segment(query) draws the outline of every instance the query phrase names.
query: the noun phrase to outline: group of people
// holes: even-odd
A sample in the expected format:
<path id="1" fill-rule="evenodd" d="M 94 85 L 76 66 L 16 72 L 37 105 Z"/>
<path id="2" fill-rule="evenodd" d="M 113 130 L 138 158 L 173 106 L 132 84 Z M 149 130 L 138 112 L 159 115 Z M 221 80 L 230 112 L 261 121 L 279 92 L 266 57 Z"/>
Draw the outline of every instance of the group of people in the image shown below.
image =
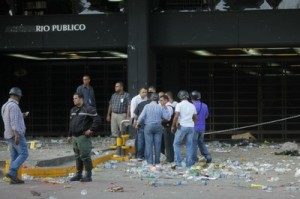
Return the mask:
<path id="1" fill-rule="evenodd" d="M 204 142 L 204 137 L 206 120 L 209 114 L 207 105 L 200 101 L 201 95 L 199 91 L 194 91 L 189 94 L 187 91 L 182 90 L 178 92 L 179 103 L 174 101 L 172 92 L 160 92 L 157 94 L 154 87 L 149 87 L 147 92 L 147 88 L 141 88 L 139 94 L 132 99 L 130 108 L 132 113 L 131 118 L 134 120 L 133 125 L 137 131 L 137 140 L 136 155 L 139 160 L 145 159 L 147 163 L 155 165 L 160 163 L 160 154 L 162 153 L 166 155 L 166 162 L 172 163 L 175 159 L 175 166 L 182 167 L 181 149 L 181 145 L 185 137 L 186 149 L 186 166 L 189 167 L 199 161 L 197 155 L 198 147 L 208 163 L 212 160 L 211 156 Z M 140 99 L 140 103 L 136 103 L 136 99 Z M 191 98 L 191 102 L 187 101 Z"/>
<path id="2" fill-rule="evenodd" d="M 205 122 L 208 116 L 208 108 L 206 104 L 200 101 L 202 95 L 197 90 L 190 93 L 181 89 L 177 96 L 181 101 L 178 103 L 174 101 L 172 92 L 161 92 L 157 93 L 155 87 L 141 88 L 138 95 L 131 99 L 129 93 L 124 91 L 124 84 L 118 81 L 115 85 L 115 92 L 110 99 L 107 113 L 106 120 L 111 123 L 111 130 L 113 138 L 120 129 L 120 125 L 123 120 L 131 120 L 132 127 L 136 128 L 136 157 L 140 160 L 146 160 L 150 165 L 160 164 L 160 153 L 166 154 L 166 162 L 170 163 L 175 162 L 175 166 L 182 167 L 181 149 L 181 145 L 185 137 L 186 149 L 186 166 L 189 167 L 198 161 L 198 148 L 208 163 L 212 160 L 204 142 Z M 67 142 L 72 144 L 76 162 L 76 173 L 69 181 L 75 181 L 88 182 L 92 181 L 92 168 L 93 168 L 91 156 L 92 145 L 91 138 L 94 132 L 98 131 L 101 124 L 101 119 L 96 110 L 96 103 L 94 90 L 90 85 L 90 76 L 84 74 L 83 79 L 83 84 L 78 87 L 73 95 L 73 99 L 74 107 L 71 108 Z M 4 136 L 8 143 L 10 154 L 10 166 L 8 171 L 5 176 L 10 179 L 10 184 L 21 184 L 25 182 L 18 178 L 18 168 L 25 162 L 29 155 L 27 143 L 25 136 L 26 129 L 24 120 L 30 112 L 22 113 L 19 105 L 22 95 L 21 89 L 17 87 L 12 87 L 9 92 L 9 100 L 2 106 L 1 113 L 5 127 Z M 85 176 L 82 175 L 85 168 Z"/>
<path id="3" fill-rule="evenodd" d="M 148 88 L 140 88 L 139 94 L 130 99 L 130 94 L 124 91 L 124 86 L 122 82 L 115 83 L 115 92 L 111 97 L 107 114 L 107 121 L 111 121 L 111 128 L 112 136 L 116 136 L 117 132 L 121 130 L 120 127 L 122 121 L 130 118 L 132 126 L 136 129 L 136 157 L 140 160 L 146 160 L 148 164 L 156 165 L 160 163 L 160 153 L 166 154 L 166 162 L 171 163 L 175 161 L 177 167 L 182 167 L 181 149 L 181 145 L 185 137 L 186 149 L 186 166 L 190 167 L 199 160 L 197 154 L 198 148 L 208 163 L 212 160 L 211 156 L 206 147 L 204 140 L 206 121 L 209 114 L 207 105 L 199 100 L 202 98 L 200 92 L 196 91 L 189 93 L 184 90 L 179 91 L 177 96 L 180 100 L 179 104 L 174 100 L 172 92 L 156 92 L 156 88 L 152 86 Z"/>

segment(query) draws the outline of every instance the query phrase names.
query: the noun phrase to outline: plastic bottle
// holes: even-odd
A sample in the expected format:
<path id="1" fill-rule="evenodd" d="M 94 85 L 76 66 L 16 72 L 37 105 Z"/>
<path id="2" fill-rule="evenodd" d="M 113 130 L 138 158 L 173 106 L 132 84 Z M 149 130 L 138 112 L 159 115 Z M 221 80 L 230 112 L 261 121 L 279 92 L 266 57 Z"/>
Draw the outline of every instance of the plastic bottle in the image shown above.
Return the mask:
<path id="1" fill-rule="evenodd" d="M 185 185 L 188 184 L 187 181 L 176 181 L 175 185 L 177 186 L 181 185 Z"/>
<path id="2" fill-rule="evenodd" d="M 149 184 L 154 187 L 157 187 L 165 185 L 164 184 L 164 182 L 163 181 L 159 181 L 155 180 L 156 181 L 151 181 Z"/>
<path id="3" fill-rule="evenodd" d="M 208 183 L 208 179 L 207 178 L 203 178 L 200 180 L 203 185 L 207 185 Z"/>

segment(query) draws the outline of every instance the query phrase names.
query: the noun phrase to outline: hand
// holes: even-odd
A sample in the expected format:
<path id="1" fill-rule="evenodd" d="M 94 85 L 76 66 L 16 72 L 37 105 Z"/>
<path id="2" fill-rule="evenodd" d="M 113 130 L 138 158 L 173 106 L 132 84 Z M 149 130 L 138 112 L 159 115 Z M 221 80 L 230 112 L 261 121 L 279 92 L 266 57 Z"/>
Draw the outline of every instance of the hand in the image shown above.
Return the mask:
<path id="1" fill-rule="evenodd" d="M 89 130 L 88 130 L 84 132 L 84 134 L 86 137 L 90 137 L 92 135 L 93 131 Z"/>
<path id="2" fill-rule="evenodd" d="M 25 112 L 24 114 L 23 112 L 23 116 L 24 118 L 29 116 L 29 112 Z"/>
<path id="3" fill-rule="evenodd" d="M 111 121 L 111 117 L 109 115 L 106 117 L 106 121 L 109 122 Z"/>
<path id="4" fill-rule="evenodd" d="M 138 129 L 138 125 L 136 121 L 133 125 L 135 129 Z"/>
<path id="5" fill-rule="evenodd" d="M 173 133 L 173 135 L 176 131 L 176 128 L 172 126 L 171 129 L 171 133 Z"/>
<path id="6" fill-rule="evenodd" d="M 70 137 L 67 137 L 67 143 L 69 143 L 69 145 L 72 141 L 72 137 L 68 136 Z"/>
<path id="7" fill-rule="evenodd" d="M 20 140 L 19 137 L 19 135 L 16 135 L 15 138 L 15 142 L 14 140 L 15 145 L 18 145 Z"/>

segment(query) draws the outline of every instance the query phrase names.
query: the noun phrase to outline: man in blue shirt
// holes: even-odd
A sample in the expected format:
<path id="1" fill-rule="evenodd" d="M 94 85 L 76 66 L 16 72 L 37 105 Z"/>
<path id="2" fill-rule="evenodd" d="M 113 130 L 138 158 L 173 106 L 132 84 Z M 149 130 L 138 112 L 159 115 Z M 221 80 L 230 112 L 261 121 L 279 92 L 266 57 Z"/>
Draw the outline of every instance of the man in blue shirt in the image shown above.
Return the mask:
<path id="1" fill-rule="evenodd" d="M 83 78 L 83 84 L 77 87 L 76 93 L 79 93 L 83 95 L 84 99 L 84 104 L 91 106 L 95 108 L 96 108 L 96 103 L 94 90 L 92 86 L 90 84 L 91 79 L 89 75 L 84 75 Z"/>
<path id="2" fill-rule="evenodd" d="M 149 98 L 151 98 L 152 92 L 148 92 L 147 95 L 147 100 L 142 102 L 138 104 L 134 112 L 135 118 L 134 126 L 137 130 L 136 146 L 136 156 L 140 162 L 142 160 L 145 158 L 145 144 L 144 127 L 144 123 L 139 123 L 141 124 L 137 125 L 137 120 L 139 116 L 142 112 L 145 106 L 153 101 Z"/>
<path id="3" fill-rule="evenodd" d="M 151 98 L 150 96 L 151 102 L 152 103 L 147 104 L 144 108 L 141 114 L 138 118 L 137 123 L 137 125 L 145 124 L 144 130 L 146 147 L 145 145 L 145 153 L 146 159 L 148 164 L 159 164 L 160 162 L 161 145 L 162 135 L 162 119 L 169 120 L 170 120 L 171 116 L 166 106 L 161 106 L 156 102 L 160 99 L 157 93 L 152 93 Z M 154 146 L 155 154 L 155 159 L 153 162 L 153 148 Z"/>
<path id="4" fill-rule="evenodd" d="M 191 94 L 191 98 L 194 105 L 196 109 L 198 118 L 195 125 L 195 132 L 193 140 L 194 151 L 193 152 L 193 161 L 198 162 L 197 151 L 198 146 L 201 153 L 205 158 L 207 163 L 210 163 L 212 160 L 210 153 L 208 151 L 204 141 L 204 137 L 206 125 L 206 118 L 207 120 L 209 114 L 208 110 L 208 106 L 204 103 L 200 101 L 201 97 L 201 93 L 197 91 L 193 91 Z"/>

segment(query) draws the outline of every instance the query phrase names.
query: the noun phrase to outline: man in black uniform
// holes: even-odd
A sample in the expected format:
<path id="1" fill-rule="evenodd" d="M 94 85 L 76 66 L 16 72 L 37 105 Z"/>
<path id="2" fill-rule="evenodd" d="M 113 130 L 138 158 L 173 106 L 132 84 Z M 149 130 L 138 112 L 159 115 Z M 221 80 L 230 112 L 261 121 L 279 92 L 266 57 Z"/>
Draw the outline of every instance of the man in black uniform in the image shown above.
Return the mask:
<path id="1" fill-rule="evenodd" d="M 101 119 L 94 107 L 84 104 L 83 95 L 80 93 L 75 93 L 73 96 L 73 101 L 75 106 L 71 109 L 70 113 L 69 134 L 67 139 L 68 143 L 72 143 L 76 161 L 76 167 L 77 171 L 75 176 L 70 179 L 70 181 L 75 181 L 88 182 L 92 181 L 92 169 L 93 167 L 91 157 L 92 144 L 91 139 L 92 134 L 98 129 L 101 123 Z M 86 171 L 86 175 L 82 178 L 83 165 Z"/>

